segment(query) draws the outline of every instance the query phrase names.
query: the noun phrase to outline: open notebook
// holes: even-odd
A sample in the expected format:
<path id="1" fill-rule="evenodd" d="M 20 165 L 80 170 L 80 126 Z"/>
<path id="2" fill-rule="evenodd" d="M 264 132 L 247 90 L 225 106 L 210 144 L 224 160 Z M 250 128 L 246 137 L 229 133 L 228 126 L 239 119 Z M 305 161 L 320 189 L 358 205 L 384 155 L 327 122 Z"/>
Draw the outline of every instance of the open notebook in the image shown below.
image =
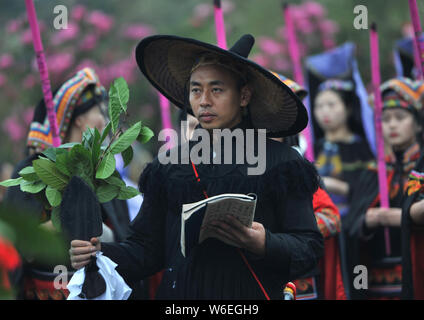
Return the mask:
<path id="1" fill-rule="evenodd" d="M 210 237 L 214 237 L 232 246 L 238 246 L 232 241 L 222 237 L 209 228 L 205 228 L 211 220 L 222 220 L 227 215 L 233 215 L 243 224 L 248 227 L 251 227 L 254 217 L 257 197 L 256 194 L 250 193 L 246 195 L 242 194 L 237 194 L 229 193 L 215 196 L 193 203 L 183 204 L 182 208 L 181 229 L 181 251 L 184 257 L 189 255 L 191 250 L 199 243 Z"/>

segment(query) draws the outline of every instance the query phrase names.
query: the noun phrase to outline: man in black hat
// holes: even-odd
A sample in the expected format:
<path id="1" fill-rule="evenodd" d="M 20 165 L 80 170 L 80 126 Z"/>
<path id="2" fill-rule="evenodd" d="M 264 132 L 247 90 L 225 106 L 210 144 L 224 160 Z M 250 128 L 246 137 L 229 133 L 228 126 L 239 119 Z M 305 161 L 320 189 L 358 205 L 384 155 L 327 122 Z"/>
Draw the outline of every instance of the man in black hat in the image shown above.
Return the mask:
<path id="1" fill-rule="evenodd" d="M 194 163 L 161 163 L 159 154 L 142 173 L 139 184 L 144 200 L 139 214 L 130 227 L 130 236 L 121 243 L 100 243 L 96 237 L 88 241 L 72 240 L 70 252 L 72 266 L 78 270 L 88 264 L 90 257 L 98 250 L 118 264 L 117 270 L 127 282 L 142 279 L 161 270 L 165 270 L 156 298 L 164 299 L 279 299 L 286 283 L 313 269 L 322 255 L 323 239 L 317 227 L 312 205 L 312 196 L 318 185 L 318 178 L 314 167 L 289 147 L 270 139 L 256 140 L 252 146 L 257 155 L 260 143 L 264 144 L 263 154 L 259 154 L 266 162 L 266 171 L 259 175 L 248 175 L 249 162 L 245 159 L 230 164 Z M 265 129 L 268 136 L 279 137 L 296 134 L 305 128 L 307 121 L 306 109 L 294 93 L 271 73 L 247 59 L 254 41 L 253 36 L 245 35 L 229 51 L 196 40 L 171 36 L 152 36 L 141 41 L 136 50 L 136 58 L 141 71 L 157 89 L 176 105 L 197 118 L 200 124 L 196 129 L 205 129 L 212 134 L 214 129 L 225 129 L 247 133 L 250 129 L 259 138 L 258 129 Z M 209 238 L 197 245 L 186 257 L 182 255 L 180 246 L 181 210 L 183 204 L 191 203 L 223 193 L 256 194 L 257 200 L 254 222 L 250 228 L 243 225 L 235 218 L 227 216 L 226 220 L 216 221 L 208 226 L 237 245 L 232 246 L 214 238 Z M 198 141 L 191 140 L 176 147 L 179 151 L 186 146 L 191 151 Z M 234 154 L 239 142 L 233 140 L 229 150 L 225 149 L 220 156 L 226 153 Z M 210 161 L 217 155 L 211 149 Z"/>

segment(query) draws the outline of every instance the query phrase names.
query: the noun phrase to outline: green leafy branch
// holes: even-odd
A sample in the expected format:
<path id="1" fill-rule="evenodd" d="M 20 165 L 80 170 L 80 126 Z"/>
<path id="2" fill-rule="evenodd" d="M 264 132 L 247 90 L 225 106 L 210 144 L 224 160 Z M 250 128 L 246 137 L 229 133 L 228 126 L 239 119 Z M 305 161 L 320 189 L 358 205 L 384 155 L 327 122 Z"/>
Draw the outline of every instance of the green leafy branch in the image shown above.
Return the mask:
<path id="1" fill-rule="evenodd" d="M 88 128 L 83 134 L 81 143 L 68 143 L 55 148 L 46 149 L 39 158 L 33 161 L 31 166 L 22 169 L 19 173 L 20 177 L 15 179 L 10 179 L 0 182 L 1 187 L 19 186 L 22 191 L 36 194 L 46 208 L 52 210 L 52 221 L 55 226 L 60 229 L 58 215 L 63 192 L 72 176 L 78 176 L 90 186 L 97 196 L 100 203 L 105 203 L 116 198 L 123 200 L 129 199 L 139 194 L 138 190 L 125 184 L 116 169 L 115 155 L 121 153 L 125 167 L 132 161 L 133 155 L 132 143 L 137 140 L 141 143 L 146 143 L 154 136 L 153 132 L 139 121 L 134 124 L 125 131 L 119 126 L 122 114 L 127 118 L 127 105 L 129 98 L 129 90 L 125 79 L 121 77 L 113 81 L 109 91 L 109 103 L 108 108 L 109 122 L 101 133 L 95 128 Z M 110 134 L 111 138 L 107 146 L 102 145 Z"/>

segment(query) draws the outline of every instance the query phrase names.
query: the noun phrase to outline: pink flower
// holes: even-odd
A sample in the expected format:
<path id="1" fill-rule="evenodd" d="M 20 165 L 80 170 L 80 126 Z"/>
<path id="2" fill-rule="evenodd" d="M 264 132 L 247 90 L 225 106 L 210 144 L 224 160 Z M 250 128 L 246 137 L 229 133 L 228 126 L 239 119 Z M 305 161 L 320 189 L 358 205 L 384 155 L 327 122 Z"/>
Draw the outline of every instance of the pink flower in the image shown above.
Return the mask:
<path id="1" fill-rule="evenodd" d="M 15 19 L 11 20 L 7 23 L 6 28 L 7 33 L 14 33 L 18 31 L 22 25 L 22 20 L 20 19 Z"/>
<path id="2" fill-rule="evenodd" d="M 290 70 L 291 64 L 289 60 L 289 59 L 285 58 L 287 59 L 280 58 L 276 58 L 275 60 L 274 58 L 273 64 L 274 68 L 279 71 L 285 71 Z"/>
<path id="3" fill-rule="evenodd" d="M 88 22 L 97 28 L 101 33 L 105 33 L 109 31 L 112 27 L 114 23 L 114 19 L 110 16 L 98 10 L 94 10 L 96 11 L 91 12 L 88 18 Z"/>
<path id="4" fill-rule="evenodd" d="M 295 23 L 296 29 L 297 29 L 304 34 L 309 34 L 313 32 L 314 31 L 314 27 L 311 22 L 308 18 L 303 18 L 295 21 Z"/>
<path id="5" fill-rule="evenodd" d="M 23 81 L 23 87 L 29 89 L 35 86 L 36 82 L 36 79 L 34 75 L 30 74 L 26 76 Z"/>
<path id="6" fill-rule="evenodd" d="M 323 6 L 319 3 L 311 1 L 309 1 L 304 3 L 303 3 L 302 7 L 308 15 L 319 18 L 324 16 L 326 13 L 326 11 Z"/>
<path id="7" fill-rule="evenodd" d="M 90 33 L 92 34 L 87 34 L 83 39 L 80 44 L 80 49 L 85 51 L 92 50 L 96 45 L 98 40 L 98 36 L 94 34 Z"/>
<path id="8" fill-rule="evenodd" d="M 256 55 L 252 57 L 252 60 L 261 66 L 265 68 L 269 68 L 270 66 L 270 62 L 268 58 L 263 54 L 256 54 Z"/>
<path id="9" fill-rule="evenodd" d="M 12 141 L 16 142 L 23 138 L 25 131 L 24 129 L 19 122 L 15 114 L 6 118 L 3 123 L 3 130 L 8 134 Z"/>
<path id="10" fill-rule="evenodd" d="M 68 53 L 57 53 L 46 57 L 47 64 L 48 68 L 49 71 L 55 74 L 60 74 L 65 71 L 72 66 L 72 65 L 74 61 L 74 57 L 72 54 Z"/>
<path id="11" fill-rule="evenodd" d="M 339 31 L 339 29 L 338 25 L 334 22 L 330 20 L 324 20 L 319 23 L 319 27 L 320 31 L 324 34 L 334 34 Z"/>
<path id="12" fill-rule="evenodd" d="M 122 33 L 123 36 L 129 39 L 139 40 L 154 33 L 154 29 L 151 27 L 147 25 L 141 24 L 132 24 L 125 28 L 123 32 Z"/>
<path id="13" fill-rule="evenodd" d="M 5 69 L 12 66 L 14 62 L 13 56 L 9 54 L 4 54 L 0 56 L 0 69 Z"/>
<path id="14" fill-rule="evenodd" d="M 96 63 L 92 60 L 88 59 L 85 59 L 79 63 L 75 68 L 73 73 L 75 73 L 81 70 L 86 67 L 94 69 L 99 76 L 100 76 L 97 69 L 98 69 L 98 67 Z"/>
<path id="15" fill-rule="evenodd" d="M 303 9 L 301 6 L 290 5 L 289 8 L 290 14 L 292 21 L 296 22 L 296 20 L 301 19 L 307 18 L 307 13 Z"/>
<path id="16" fill-rule="evenodd" d="M 259 42 L 259 46 L 262 51 L 267 54 L 271 55 L 271 56 L 280 54 L 282 51 L 282 45 L 270 38 L 266 37 L 260 37 Z"/>
<path id="17" fill-rule="evenodd" d="M 26 29 L 21 35 L 20 39 L 21 43 L 25 45 L 33 43 L 32 42 L 32 34 L 30 29 Z"/>
<path id="18" fill-rule="evenodd" d="M 69 23 L 67 29 L 65 29 L 55 32 L 51 39 L 51 44 L 54 45 L 59 45 L 66 41 L 74 39 L 78 34 L 79 32 L 79 28 L 77 24 L 73 23 Z"/>
<path id="19" fill-rule="evenodd" d="M 73 9 L 71 13 L 71 18 L 76 21 L 80 21 L 82 19 L 86 12 L 87 11 L 85 6 L 81 5 L 76 5 Z"/>

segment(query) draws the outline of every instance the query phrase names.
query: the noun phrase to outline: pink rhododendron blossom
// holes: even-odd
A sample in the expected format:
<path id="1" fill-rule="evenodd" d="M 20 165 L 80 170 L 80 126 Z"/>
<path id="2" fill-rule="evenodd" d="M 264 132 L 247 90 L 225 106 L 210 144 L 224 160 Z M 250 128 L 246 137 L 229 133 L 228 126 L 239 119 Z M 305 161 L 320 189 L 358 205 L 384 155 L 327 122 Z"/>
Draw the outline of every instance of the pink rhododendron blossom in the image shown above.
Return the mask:
<path id="1" fill-rule="evenodd" d="M 19 140 L 23 138 L 25 134 L 25 130 L 21 124 L 20 124 L 16 115 L 14 115 L 7 117 L 3 122 L 3 128 L 4 132 L 8 135 L 13 142 L 19 141 Z"/>
<path id="2" fill-rule="evenodd" d="M 308 14 L 308 15 L 319 18 L 324 17 L 325 13 L 326 15 L 326 11 L 325 9 L 320 3 L 311 1 L 309 1 L 304 3 L 303 3 L 302 7 Z"/>
<path id="3" fill-rule="evenodd" d="M 94 26 L 102 33 L 108 32 L 112 27 L 114 23 L 114 19 L 110 16 L 101 11 L 97 10 L 91 12 L 87 20 L 88 22 Z"/>
<path id="4" fill-rule="evenodd" d="M 84 51 L 88 51 L 94 49 L 96 45 L 98 40 L 98 36 L 92 33 L 90 34 L 85 35 L 80 44 L 80 49 Z"/>
<path id="5" fill-rule="evenodd" d="M 319 28 L 323 34 L 333 34 L 339 31 L 339 29 L 338 25 L 334 22 L 330 20 L 319 21 Z"/>
<path id="6" fill-rule="evenodd" d="M 286 71 L 291 69 L 291 63 L 288 58 L 284 59 L 282 58 L 275 58 L 273 62 L 273 67 L 278 71 Z"/>
<path id="7" fill-rule="evenodd" d="M 85 6 L 81 5 L 75 5 L 77 6 L 73 7 L 71 14 L 71 18 L 76 21 L 80 21 L 84 16 L 87 10 L 86 10 Z"/>
<path id="8" fill-rule="evenodd" d="M 54 54 L 46 57 L 47 64 L 49 72 L 56 74 L 59 74 L 65 71 L 72 66 L 72 65 L 74 61 L 74 57 L 72 54 L 68 53 L 57 53 L 59 54 Z"/>
<path id="9" fill-rule="evenodd" d="M 12 55 L 8 54 L 4 54 L 0 56 L 0 69 L 4 69 L 8 68 L 12 66 L 14 62 L 14 59 Z"/>
<path id="10" fill-rule="evenodd" d="M 261 66 L 265 68 L 269 68 L 270 66 L 270 62 L 268 58 L 263 54 L 256 54 L 256 55 L 252 57 L 252 60 Z"/>
<path id="11" fill-rule="evenodd" d="M 138 40 L 150 35 L 154 34 L 154 29 L 150 26 L 142 24 L 133 24 L 126 27 L 123 31 L 123 36 L 129 39 Z"/>
<path id="12" fill-rule="evenodd" d="M 272 55 L 276 55 L 281 53 L 282 51 L 282 45 L 270 38 L 266 37 L 260 37 L 259 42 L 259 46 L 262 51 L 267 54 Z"/>
<path id="13" fill-rule="evenodd" d="M 77 24 L 73 23 L 69 23 L 67 29 L 63 29 L 55 32 L 52 37 L 51 40 L 51 44 L 54 45 L 59 45 L 69 40 L 76 38 L 79 33 L 79 28 Z"/>
<path id="14" fill-rule="evenodd" d="M 14 33 L 18 31 L 22 25 L 22 20 L 20 19 L 15 19 L 11 20 L 7 23 L 6 28 L 7 33 Z"/>

